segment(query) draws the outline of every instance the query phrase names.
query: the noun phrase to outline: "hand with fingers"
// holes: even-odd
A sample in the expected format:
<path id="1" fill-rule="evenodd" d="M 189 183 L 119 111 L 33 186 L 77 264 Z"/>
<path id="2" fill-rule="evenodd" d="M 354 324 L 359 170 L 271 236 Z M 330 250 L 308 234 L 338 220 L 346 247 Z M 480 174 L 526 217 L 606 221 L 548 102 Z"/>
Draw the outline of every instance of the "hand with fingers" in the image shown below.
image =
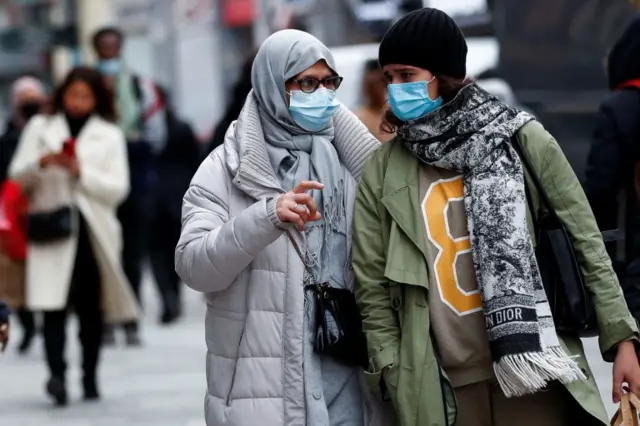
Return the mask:
<path id="1" fill-rule="evenodd" d="M 316 203 L 311 195 L 306 191 L 321 190 L 325 187 L 320 182 L 311 181 L 303 181 L 292 190 L 280 196 L 276 204 L 276 213 L 278 217 L 282 222 L 295 224 L 301 232 L 306 222 L 319 220 L 321 216 L 317 209 Z"/>
<path id="2" fill-rule="evenodd" d="M 640 395 L 640 366 L 635 346 L 633 341 L 626 341 L 619 344 L 613 368 L 613 402 L 617 404 L 620 402 L 621 397 L 625 390 L 633 393 L 637 396 Z M 627 386 L 623 386 L 626 382 Z"/>

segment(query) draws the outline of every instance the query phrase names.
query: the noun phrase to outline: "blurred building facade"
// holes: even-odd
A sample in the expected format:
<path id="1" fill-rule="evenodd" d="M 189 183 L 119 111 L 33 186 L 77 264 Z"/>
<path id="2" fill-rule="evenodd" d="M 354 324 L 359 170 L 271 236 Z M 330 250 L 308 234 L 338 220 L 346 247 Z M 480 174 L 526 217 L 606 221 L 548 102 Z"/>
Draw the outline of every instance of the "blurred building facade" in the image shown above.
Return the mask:
<path id="1" fill-rule="evenodd" d="M 126 35 L 124 58 L 128 66 L 139 74 L 152 78 L 168 88 L 179 112 L 194 124 L 199 134 L 205 138 L 225 108 L 228 88 L 232 86 L 245 59 L 269 34 L 280 29 L 294 27 L 309 31 L 331 46 L 370 42 L 380 37 L 401 11 L 403 3 L 416 0 L 257 0 L 4 0 L 0 5 L 0 94 L 7 105 L 6 90 L 12 80 L 24 73 L 35 74 L 51 84 L 60 79 L 74 64 L 93 64 L 94 58 L 90 35 L 103 25 L 117 25 Z"/>

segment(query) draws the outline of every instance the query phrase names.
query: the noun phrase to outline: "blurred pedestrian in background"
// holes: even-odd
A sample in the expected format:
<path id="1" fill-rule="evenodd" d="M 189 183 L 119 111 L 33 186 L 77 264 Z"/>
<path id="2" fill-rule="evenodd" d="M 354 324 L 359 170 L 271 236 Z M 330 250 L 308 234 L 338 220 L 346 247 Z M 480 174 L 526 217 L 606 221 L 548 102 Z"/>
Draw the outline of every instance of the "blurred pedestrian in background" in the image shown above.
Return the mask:
<path id="1" fill-rule="evenodd" d="M 640 158 L 640 15 L 637 15 L 627 28 L 611 50 L 607 60 L 608 84 L 612 94 L 602 102 L 587 163 L 585 188 L 600 229 L 604 231 L 620 229 L 624 230 L 624 245 L 619 246 L 621 250 L 611 247 L 617 271 L 620 277 L 629 306 L 636 318 L 640 320 L 640 213 L 636 188 Z M 621 193 L 624 201 L 620 203 Z"/>
<path id="2" fill-rule="evenodd" d="M 23 130 L 26 125 L 32 117 L 42 112 L 47 101 L 47 97 L 43 84 L 36 78 L 29 76 L 25 76 L 16 80 L 11 89 L 11 109 L 12 113 L 7 122 L 4 133 L 0 138 L 0 188 L 7 177 L 8 169 Z M 34 314 L 23 306 L 24 297 L 6 299 L 8 303 L 13 303 L 11 307 L 17 314 L 23 330 L 23 335 L 18 347 L 20 353 L 25 354 L 31 346 L 36 330 Z M 24 275 L 24 264 L 6 257 L 4 253 L 0 253 L 0 262 L 3 266 L 4 279 L 8 281 L 4 285 L 17 285 L 17 281 L 23 283 L 24 279 L 18 275 Z M 21 288 L 16 290 L 21 293 Z M 23 288 L 22 284 L 17 287 Z"/>
<path id="3" fill-rule="evenodd" d="M 83 386 L 85 400 L 98 400 L 97 372 L 104 319 L 110 323 L 135 320 L 138 314 L 138 307 L 119 262 L 121 246 L 120 226 L 116 217 L 116 208 L 127 195 L 129 184 L 126 143 L 121 130 L 114 124 L 115 114 L 111 95 L 98 72 L 82 67 L 72 70 L 57 90 L 53 99 L 53 115 L 38 115 L 31 120 L 24 131 L 9 172 L 11 178 L 17 180 L 29 198 L 29 243 L 26 290 L 28 307 L 43 312 L 43 330 L 47 362 L 51 376 L 47 384 L 47 391 L 58 405 L 67 405 L 65 349 L 67 314 L 72 308 L 78 316 L 83 357 Z"/>
<path id="4" fill-rule="evenodd" d="M 125 272 L 140 303 L 140 287 L 142 280 L 142 264 L 148 253 L 149 235 L 151 223 L 148 217 L 153 207 L 153 188 L 156 178 L 154 166 L 155 157 L 163 148 L 166 141 L 166 128 L 164 106 L 154 83 L 135 74 L 127 68 L 122 58 L 124 36 L 118 28 L 106 27 L 96 32 L 93 38 L 93 45 L 99 59 L 98 69 L 105 78 L 107 85 L 113 89 L 118 120 L 118 125 L 124 133 L 127 141 L 131 186 L 130 194 L 118 210 L 118 216 L 122 225 L 124 247 L 122 260 Z M 131 346 L 138 346 L 141 342 L 137 323 L 124 324 L 126 343 Z M 109 327 L 105 333 L 105 343 L 112 345 L 115 341 L 113 329 Z"/>
<path id="5" fill-rule="evenodd" d="M 335 287 L 350 289 L 354 286 L 352 271 L 347 266 L 350 249 L 351 205 L 363 164 L 379 144 L 358 119 L 334 98 L 341 81 L 330 51 L 313 36 L 300 31 L 286 30 L 275 33 L 264 42 L 257 55 L 252 70 L 253 88 L 238 119 L 229 130 L 223 147 L 218 147 L 200 166 L 184 199 L 182 235 L 176 253 L 176 269 L 185 282 L 195 290 L 207 293 L 208 311 L 206 324 L 208 391 L 206 398 L 207 426 L 230 424 L 238 426 L 298 424 L 303 425 L 363 425 L 366 417 L 376 426 L 380 419 L 371 416 L 374 408 L 362 385 L 361 368 L 349 365 L 336 358 L 315 353 L 313 344 L 316 324 L 313 298 L 303 290 L 304 284 L 329 283 Z M 289 239 L 296 241 L 297 253 Z"/>
<path id="6" fill-rule="evenodd" d="M 387 33 L 380 46 L 379 59 L 389 83 L 389 108 L 384 127 L 398 136 L 375 152 L 364 173 L 355 204 L 353 265 L 357 275 L 357 296 L 372 358 L 370 374 L 376 387 L 385 386 L 403 425 L 462 426 L 608 424 L 607 414 L 578 336 L 558 333 L 540 273 L 550 274 L 549 262 L 537 264 L 546 253 L 535 253 L 531 231 L 544 210 L 551 209 L 567 234 L 595 308 L 602 356 L 613 362 L 613 400 L 618 403 L 626 381 L 631 391 L 640 392 L 640 367 L 634 346 L 639 330 L 627 308 L 583 190 L 556 140 L 529 114 L 507 105 L 466 78 L 467 42 L 453 19 L 439 9 L 425 8 L 402 17 Z M 525 176 L 525 160 L 530 163 L 550 204 L 545 207 L 529 173 Z"/>
<path id="7" fill-rule="evenodd" d="M 175 270 L 175 248 L 180 237 L 182 200 L 192 178 L 200 164 L 200 147 L 191 126 L 177 116 L 170 102 L 168 93 L 160 87 L 160 92 L 165 108 L 167 131 L 167 141 L 157 160 L 157 171 L 158 179 L 155 192 L 153 212 L 148 212 L 153 221 L 150 244 L 150 257 L 152 268 L 161 296 L 163 311 L 160 319 L 161 323 L 168 324 L 174 322 L 181 314 L 180 280 Z"/>
<path id="8" fill-rule="evenodd" d="M 42 112 L 47 100 L 47 96 L 43 85 L 37 78 L 26 76 L 18 79 L 14 82 L 11 88 L 11 114 L 6 124 L 4 133 L 0 138 L 0 183 L 6 179 L 8 168 L 14 153 L 23 129 L 32 117 Z"/>
<path id="9" fill-rule="evenodd" d="M 0 352 L 4 352 L 8 343 L 10 331 L 9 326 L 9 321 L 10 311 L 7 305 L 0 299 Z"/>
<path id="10" fill-rule="evenodd" d="M 381 128 L 382 121 L 387 107 L 387 91 L 386 80 L 377 60 L 373 59 L 366 62 L 363 83 L 363 92 L 365 104 L 356 111 L 356 115 L 366 126 L 369 130 L 379 141 L 384 142 L 389 140 L 394 136 L 384 131 Z"/>
<path id="11" fill-rule="evenodd" d="M 232 90 L 231 99 L 223 116 L 216 126 L 213 134 L 211 140 L 205 150 L 205 156 L 207 156 L 217 147 L 223 144 L 226 132 L 233 121 L 237 120 L 244 105 L 247 97 L 252 88 L 251 79 L 251 71 L 255 55 L 253 52 L 246 60 L 243 66 L 239 77 Z"/>

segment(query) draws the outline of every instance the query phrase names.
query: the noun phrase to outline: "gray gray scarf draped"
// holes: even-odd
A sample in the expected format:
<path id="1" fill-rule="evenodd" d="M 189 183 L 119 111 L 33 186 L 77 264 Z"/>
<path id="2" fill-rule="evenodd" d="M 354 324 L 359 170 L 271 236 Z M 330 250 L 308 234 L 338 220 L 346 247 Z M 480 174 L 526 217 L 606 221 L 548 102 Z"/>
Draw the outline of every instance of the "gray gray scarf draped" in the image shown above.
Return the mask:
<path id="1" fill-rule="evenodd" d="M 348 255 L 346 251 L 346 217 L 344 201 L 344 171 L 333 143 L 334 134 L 333 119 L 321 132 L 309 132 L 297 125 L 290 115 L 287 103 L 286 81 L 323 59 L 331 69 L 335 70 L 334 60 L 329 50 L 316 38 L 302 31 L 288 30 L 276 33 L 264 43 L 254 61 L 252 72 L 253 92 L 258 103 L 258 109 L 270 159 L 277 176 L 284 190 L 290 190 L 303 180 L 313 180 L 324 184 L 324 190 L 312 193 L 322 217 L 320 221 L 308 223 L 305 227 L 307 246 L 305 263 L 313 270 L 313 278 L 320 283 L 334 281 L 333 286 L 344 286 L 344 265 Z M 344 247 L 344 254 L 335 250 L 340 247 Z"/>
<path id="2" fill-rule="evenodd" d="M 472 83 L 460 91 L 456 98 L 425 117 L 403 124 L 398 132 L 406 147 L 424 163 L 461 172 L 464 180 L 464 200 L 476 277 L 482 297 L 485 319 L 496 376 L 506 397 L 526 395 L 545 388 L 552 380 L 568 383 L 585 378 L 577 363 L 564 352 L 560 345 L 540 275 L 526 219 L 526 198 L 523 168 L 517 153 L 511 144 L 511 138 L 525 124 L 534 119 L 530 115 L 507 106 Z"/>

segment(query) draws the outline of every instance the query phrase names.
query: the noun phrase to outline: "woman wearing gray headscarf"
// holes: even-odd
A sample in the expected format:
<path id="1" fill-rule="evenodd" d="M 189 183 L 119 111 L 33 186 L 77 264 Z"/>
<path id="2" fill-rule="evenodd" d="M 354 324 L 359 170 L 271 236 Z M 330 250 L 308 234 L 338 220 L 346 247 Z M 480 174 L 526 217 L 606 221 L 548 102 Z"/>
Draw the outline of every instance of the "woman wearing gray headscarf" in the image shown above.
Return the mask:
<path id="1" fill-rule="evenodd" d="M 272 35 L 262 45 L 253 65 L 252 82 L 253 88 L 239 117 L 229 128 L 224 145 L 211 153 L 197 172 L 184 199 L 182 233 L 176 252 L 176 269 L 184 281 L 195 290 L 206 293 L 208 308 L 206 325 L 208 392 L 206 396 L 206 425 L 263 426 L 364 426 L 383 424 L 374 403 L 364 391 L 360 368 L 346 365 L 336 359 L 313 353 L 313 305 L 302 288 L 310 282 L 330 282 L 332 286 L 353 289 L 354 278 L 349 261 L 352 209 L 356 185 L 365 162 L 379 144 L 351 112 L 335 100 L 335 91 L 341 83 L 330 51 L 313 36 L 300 31 L 286 30 Z M 304 264 L 288 236 L 294 239 L 303 254 Z"/>

